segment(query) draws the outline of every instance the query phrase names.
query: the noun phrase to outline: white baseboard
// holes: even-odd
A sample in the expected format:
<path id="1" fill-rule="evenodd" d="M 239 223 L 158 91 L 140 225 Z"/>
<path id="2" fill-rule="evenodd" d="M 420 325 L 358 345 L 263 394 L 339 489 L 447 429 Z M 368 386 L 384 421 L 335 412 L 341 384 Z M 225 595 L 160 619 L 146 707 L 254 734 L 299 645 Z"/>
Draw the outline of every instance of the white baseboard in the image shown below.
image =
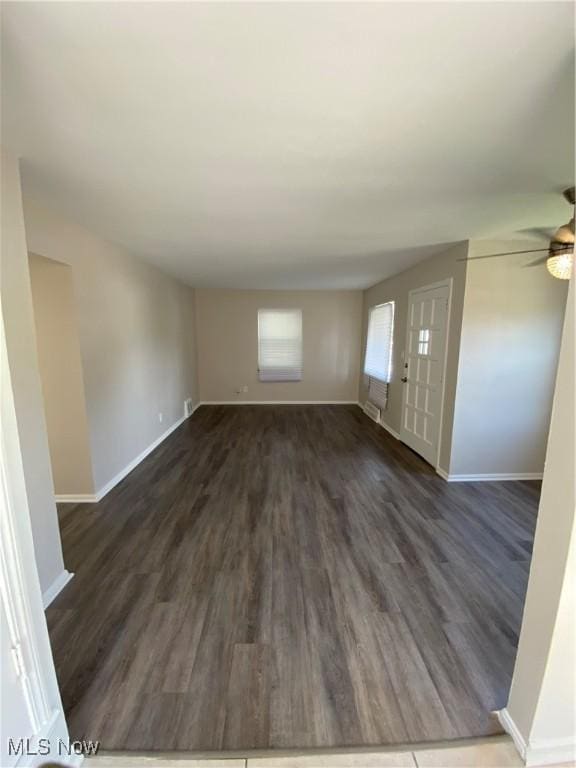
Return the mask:
<path id="1" fill-rule="evenodd" d="M 322 401 L 318 400 L 310 401 L 299 400 L 285 401 L 278 400 L 274 401 L 239 400 L 238 400 L 231 401 L 202 401 L 198 403 L 198 407 L 202 405 L 352 405 L 358 405 L 358 401 Z"/>
<path id="2" fill-rule="evenodd" d="M 384 422 L 380 420 L 380 426 L 381 426 L 395 438 L 395 439 L 400 440 L 400 434 L 390 427 Z"/>
<path id="3" fill-rule="evenodd" d="M 449 474 L 439 466 L 436 470 L 439 475 L 448 482 L 494 482 L 511 481 L 534 480 L 541 480 L 544 473 L 505 473 L 483 474 L 466 474 L 468 475 Z"/>
<path id="4" fill-rule="evenodd" d="M 511 737 L 518 751 L 526 766 L 542 766 L 560 764 L 571 764 L 576 756 L 576 745 L 573 738 L 540 740 L 527 743 L 507 709 L 505 708 L 496 712 L 499 721 L 503 728 Z"/>
<path id="5" fill-rule="evenodd" d="M 99 501 L 119 483 L 134 469 L 173 432 L 189 417 L 183 417 L 178 420 L 137 456 L 116 475 L 97 492 L 95 501 Z M 192 412 L 201 404 L 197 404 Z"/>
<path id="6" fill-rule="evenodd" d="M 54 498 L 57 503 L 94 503 L 98 501 L 98 498 L 96 494 L 56 494 Z"/>
<path id="7" fill-rule="evenodd" d="M 382 420 L 379 422 L 379 425 L 392 435 L 395 439 L 399 440 L 401 435 Z M 364 404 L 358 401 L 358 405 L 364 412 Z"/>
<path id="8" fill-rule="evenodd" d="M 71 579 L 73 578 L 74 574 L 64 569 L 62 572 L 42 595 L 43 606 L 45 610 L 53 601 Z"/>
<path id="9" fill-rule="evenodd" d="M 142 461 L 153 451 L 173 432 L 188 418 L 194 413 L 201 403 L 197 403 L 194 407 L 190 416 L 185 416 L 179 419 L 143 451 L 137 456 L 107 483 L 94 494 L 74 495 L 59 494 L 55 496 L 56 502 L 69 503 L 97 503 L 131 472 Z"/>
<path id="10" fill-rule="evenodd" d="M 526 745 L 523 737 L 516 725 L 510 716 L 507 709 L 505 708 L 495 712 L 499 722 L 505 732 L 509 734 L 513 741 L 516 748 L 523 760 L 525 759 L 526 749 Z"/>
<path id="11" fill-rule="evenodd" d="M 527 745 L 525 757 L 525 766 L 567 765 L 574 765 L 576 760 L 576 745 L 573 739 L 555 739 L 543 740 L 532 742 Z"/>

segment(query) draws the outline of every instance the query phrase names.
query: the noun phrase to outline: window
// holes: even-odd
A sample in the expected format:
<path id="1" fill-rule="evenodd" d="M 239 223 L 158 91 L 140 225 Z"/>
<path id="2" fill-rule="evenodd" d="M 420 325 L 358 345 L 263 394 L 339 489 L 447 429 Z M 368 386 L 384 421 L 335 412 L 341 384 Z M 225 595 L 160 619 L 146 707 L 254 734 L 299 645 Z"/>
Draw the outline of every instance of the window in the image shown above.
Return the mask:
<path id="1" fill-rule="evenodd" d="M 391 377 L 394 311 L 394 301 L 370 308 L 364 370 L 365 374 L 380 381 L 388 383 Z"/>
<path id="2" fill-rule="evenodd" d="M 260 381 L 300 381 L 302 377 L 302 313 L 300 309 L 260 309 L 258 313 L 258 371 Z"/>
<path id="3" fill-rule="evenodd" d="M 419 331 L 418 346 L 418 355 L 429 355 L 430 329 L 422 329 Z"/>

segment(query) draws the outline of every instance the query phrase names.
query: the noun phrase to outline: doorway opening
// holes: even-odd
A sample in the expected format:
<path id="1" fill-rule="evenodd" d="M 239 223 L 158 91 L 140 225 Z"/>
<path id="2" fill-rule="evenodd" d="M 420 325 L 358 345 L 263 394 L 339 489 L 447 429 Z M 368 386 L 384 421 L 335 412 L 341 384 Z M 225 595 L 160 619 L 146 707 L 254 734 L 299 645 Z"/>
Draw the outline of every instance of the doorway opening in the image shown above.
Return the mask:
<path id="1" fill-rule="evenodd" d="M 34 253 L 29 253 L 29 265 L 37 347 L 38 364 L 41 382 L 47 433 L 56 501 L 64 502 L 92 501 L 94 489 L 88 422 L 72 269 L 67 265 Z"/>

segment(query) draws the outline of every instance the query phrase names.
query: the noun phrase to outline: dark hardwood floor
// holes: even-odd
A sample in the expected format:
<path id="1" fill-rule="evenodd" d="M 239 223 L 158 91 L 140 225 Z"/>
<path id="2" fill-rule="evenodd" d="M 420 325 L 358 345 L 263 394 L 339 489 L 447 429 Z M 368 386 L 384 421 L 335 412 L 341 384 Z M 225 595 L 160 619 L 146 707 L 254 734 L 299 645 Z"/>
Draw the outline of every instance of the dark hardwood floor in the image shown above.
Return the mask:
<path id="1" fill-rule="evenodd" d="M 47 612 L 59 681 L 72 738 L 100 739 L 102 748 L 136 750 L 234 750 L 375 745 L 486 735 L 499 731 L 489 711 L 505 705 L 511 678 L 527 580 L 540 483 L 528 482 L 447 484 L 425 462 L 365 417 L 357 406 L 204 406 L 98 504 L 61 507 L 60 516 L 66 565 L 77 574 Z"/>

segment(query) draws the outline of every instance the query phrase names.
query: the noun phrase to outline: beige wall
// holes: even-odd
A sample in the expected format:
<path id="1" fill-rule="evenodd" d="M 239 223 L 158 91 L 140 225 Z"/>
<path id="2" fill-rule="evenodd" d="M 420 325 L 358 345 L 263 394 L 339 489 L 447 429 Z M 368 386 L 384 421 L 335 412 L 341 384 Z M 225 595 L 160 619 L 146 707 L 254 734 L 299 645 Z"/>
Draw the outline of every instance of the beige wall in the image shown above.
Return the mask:
<path id="1" fill-rule="evenodd" d="M 357 401 L 358 395 L 362 293 L 358 291 L 281 291 L 196 289 L 196 311 L 198 335 L 199 398 L 203 401 Z M 299 382 L 259 382 L 257 376 L 257 313 L 259 308 L 281 308 L 302 308 L 303 324 L 303 379 Z M 248 386 L 248 392 L 237 394 L 236 389 Z"/>
<path id="2" fill-rule="evenodd" d="M 78 495 L 93 494 L 94 490 L 82 367 L 78 334 L 78 321 L 71 267 L 34 254 L 29 254 L 29 262 L 37 345 L 39 370 L 41 379 L 54 485 L 56 495 Z"/>
<path id="3" fill-rule="evenodd" d="M 1 202 L 1 298 L 9 371 L 2 370 L 2 377 L 9 375 L 14 401 L 19 443 L 22 459 L 32 534 L 41 589 L 44 594 L 64 572 L 64 568 L 55 503 L 53 497 L 53 486 L 40 380 L 37 361 L 34 322 L 18 163 L 12 156 L 2 151 L 1 164 L 2 187 Z"/>
<path id="4" fill-rule="evenodd" d="M 450 474 L 539 474 L 543 469 L 567 292 L 567 282 L 552 278 L 544 266 L 525 267 L 535 256 L 525 255 L 470 261 L 467 268 Z M 470 256 L 526 249 L 531 245 L 525 241 L 470 241 Z"/>
<path id="5" fill-rule="evenodd" d="M 362 361 L 365 349 L 369 307 L 390 301 L 395 301 L 395 316 L 393 340 L 393 358 L 392 379 L 389 386 L 388 406 L 383 415 L 383 421 L 395 432 L 400 432 L 403 390 L 402 382 L 404 354 L 406 339 L 406 326 L 409 291 L 452 277 L 452 300 L 449 330 L 443 425 L 441 439 L 440 466 L 445 469 L 449 466 L 451 439 L 458 365 L 459 349 L 467 263 L 456 260 L 467 255 L 467 243 L 460 243 L 443 253 L 420 262 L 415 266 L 376 285 L 364 292 L 362 348 Z M 367 389 L 363 374 L 360 378 L 360 401 L 364 402 L 367 397 Z"/>
<path id="6" fill-rule="evenodd" d="M 528 749 L 527 764 L 533 765 L 548 762 L 571 764 L 576 750 L 576 707 L 574 681 L 576 665 L 576 598 L 575 465 L 575 350 L 574 279 L 573 274 L 568 301 L 552 413 L 545 468 L 526 600 L 517 657 L 507 709 L 509 715 Z"/>
<path id="7" fill-rule="evenodd" d="M 99 491 L 182 416 L 185 398 L 196 399 L 194 295 L 192 289 L 167 276 L 121 248 L 94 235 L 79 225 L 27 198 L 24 205 L 27 238 L 29 251 L 69 265 L 72 269 L 78 313 L 78 322 L 95 489 Z"/>

